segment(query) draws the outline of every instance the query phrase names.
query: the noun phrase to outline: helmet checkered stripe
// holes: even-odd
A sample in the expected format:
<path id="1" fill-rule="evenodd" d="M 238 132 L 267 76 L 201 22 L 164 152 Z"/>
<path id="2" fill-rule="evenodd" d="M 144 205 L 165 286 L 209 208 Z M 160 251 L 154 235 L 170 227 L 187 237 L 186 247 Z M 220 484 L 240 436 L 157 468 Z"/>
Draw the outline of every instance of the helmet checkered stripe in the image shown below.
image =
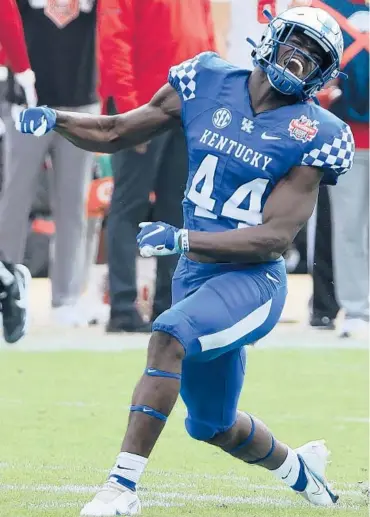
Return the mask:
<path id="1" fill-rule="evenodd" d="M 195 98 L 196 94 L 196 85 L 197 65 L 199 62 L 198 56 L 193 59 L 185 62 L 177 66 L 171 67 L 170 74 L 173 80 L 177 82 L 181 90 L 183 96 L 184 102 Z"/>
<path id="2" fill-rule="evenodd" d="M 352 168 L 355 148 L 354 143 L 353 136 L 348 126 L 342 130 L 341 137 L 334 137 L 332 144 L 324 143 L 321 148 L 316 148 L 303 155 L 302 165 L 313 166 L 323 168 L 329 168 L 334 169 L 337 174 L 342 174 Z"/>

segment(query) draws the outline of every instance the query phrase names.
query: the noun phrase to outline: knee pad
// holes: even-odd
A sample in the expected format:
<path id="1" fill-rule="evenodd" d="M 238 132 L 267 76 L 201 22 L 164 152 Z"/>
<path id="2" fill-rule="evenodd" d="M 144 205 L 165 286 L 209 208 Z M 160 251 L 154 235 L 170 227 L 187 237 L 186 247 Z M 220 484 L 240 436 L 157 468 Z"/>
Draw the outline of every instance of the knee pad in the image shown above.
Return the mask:
<path id="1" fill-rule="evenodd" d="M 193 439 L 201 441 L 206 441 L 211 440 L 217 433 L 219 431 L 209 424 L 201 421 L 192 419 L 188 417 L 185 420 L 185 427 L 187 432 Z"/>

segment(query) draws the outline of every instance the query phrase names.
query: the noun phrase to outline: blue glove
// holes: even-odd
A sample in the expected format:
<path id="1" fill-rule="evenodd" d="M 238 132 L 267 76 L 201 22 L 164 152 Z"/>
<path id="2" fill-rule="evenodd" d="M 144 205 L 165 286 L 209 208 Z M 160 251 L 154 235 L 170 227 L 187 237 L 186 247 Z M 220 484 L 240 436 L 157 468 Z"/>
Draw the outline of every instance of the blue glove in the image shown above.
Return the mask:
<path id="1" fill-rule="evenodd" d="M 54 129 L 56 125 L 56 111 L 47 107 L 37 107 L 35 108 L 29 108 L 22 111 L 19 116 L 19 120 L 17 120 L 15 125 L 17 130 L 25 134 L 32 134 L 38 137 L 42 136 Z"/>
<path id="2" fill-rule="evenodd" d="M 141 256 L 147 258 L 153 256 L 159 256 L 170 255 L 189 251 L 188 230 L 183 229 L 179 229 L 163 222 L 157 222 L 153 223 L 147 222 L 143 222 L 139 224 L 141 230 L 137 237 L 137 241 Z"/>

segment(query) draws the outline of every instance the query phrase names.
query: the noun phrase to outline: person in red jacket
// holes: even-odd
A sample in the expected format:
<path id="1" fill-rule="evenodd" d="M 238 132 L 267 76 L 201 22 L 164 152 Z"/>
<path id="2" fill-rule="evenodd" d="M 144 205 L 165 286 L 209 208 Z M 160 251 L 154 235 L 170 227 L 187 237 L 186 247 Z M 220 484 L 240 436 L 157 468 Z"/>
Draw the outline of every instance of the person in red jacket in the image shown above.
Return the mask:
<path id="1" fill-rule="evenodd" d="M 210 0 L 143 0 L 139 2 L 132 0 L 100 0 L 98 7 L 98 29 L 100 76 L 99 92 L 108 113 L 126 112 L 148 102 L 156 91 L 164 84 L 170 67 L 204 51 L 215 49 L 215 43 Z M 154 191 L 156 196 L 153 212 L 154 219 L 165 220 L 178 227 L 182 226 L 181 202 L 187 176 L 187 154 L 185 140 L 181 129 L 175 128 L 134 149 L 121 151 L 112 156 L 114 187 L 108 221 L 108 255 L 111 314 L 107 332 L 134 331 L 150 332 L 151 326 L 143 321 L 137 310 L 135 303 L 137 297 L 136 280 L 136 235 L 139 222 L 148 219 L 150 192 Z M 171 302 L 171 279 L 177 260 L 174 256 L 169 256 L 158 262 L 156 288 L 154 299 L 152 320 L 169 307 Z"/>
<path id="2" fill-rule="evenodd" d="M 16 81 L 23 91 L 25 103 L 29 108 L 37 105 L 37 98 L 35 90 L 35 77 L 30 65 L 21 18 L 15 0 L 1 0 L 0 29 L 0 66 L 6 64 L 12 69 Z M 12 264 L 7 257 L 0 256 L 0 296 L 1 300 L 0 309 L 2 314 L 4 339 L 9 343 L 13 343 L 19 340 L 25 333 L 27 329 L 28 311 L 28 290 L 31 277 L 29 271 L 25 266 Z"/>
<path id="3" fill-rule="evenodd" d="M 37 105 L 37 97 L 35 87 L 35 76 L 31 68 L 28 55 L 21 17 L 15 0 L 2 0 L 1 5 L 0 28 L 0 45 L 7 64 L 14 74 L 15 80 L 23 90 L 25 103 L 28 107 L 33 107 Z"/>

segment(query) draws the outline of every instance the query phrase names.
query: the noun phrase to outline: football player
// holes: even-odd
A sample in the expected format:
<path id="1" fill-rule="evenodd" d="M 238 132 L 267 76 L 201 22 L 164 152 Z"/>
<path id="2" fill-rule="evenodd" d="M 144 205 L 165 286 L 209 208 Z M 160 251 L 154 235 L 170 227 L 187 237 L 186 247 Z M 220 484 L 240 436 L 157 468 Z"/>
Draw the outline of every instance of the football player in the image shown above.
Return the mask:
<path id="1" fill-rule="evenodd" d="M 325 478 L 328 450 L 323 442 L 310 442 L 295 450 L 278 440 L 258 418 L 237 409 L 246 367 L 246 345 L 256 342 L 272 330 L 278 321 L 286 298 L 286 272 L 282 255 L 313 211 L 320 183 L 332 184 L 352 166 L 354 147 L 351 131 L 345 123 L 311 101 L 315 93 L 338 75 L 343 49 L 342 34 L 336 21 L 322 9 L 303 7 L 289 10 L 271 20 L 262 39 L 253 51 L 255 67 L 252 72 L 234 67 L 214 53 L 206 52 L 170 69 L 168 82 L 148 104 L 130 112 L 110 117 L 99 117 L 55 111 L 46 107 L 24 110 L 17 125 L 20 131 L 40 136 L 53 129 L 83 149 L 109 153 L 147 141 L 168 128 L 182 124 L 186 135 L 189 158 L 189 176 L 183 204 L 185 227 L 179 230 L 163 222 L 143 223 L 137 241 L 142 257 L 181 254 L 173 280 L 173 306 L 154 321 L 146 368 L 134 391 L 128 427 L 118 456 L 103 488 L 81 511 L 82 516 L 138 515 L 141 507 L 136 488 L 152 450 L 180 393 L 187 407 L 186 428 L 191 437 L 220 448 L 226 453 L 247 463 L 264 467 L 311 503 L 321 506 L 332 506 L 337 500 Z"/>

